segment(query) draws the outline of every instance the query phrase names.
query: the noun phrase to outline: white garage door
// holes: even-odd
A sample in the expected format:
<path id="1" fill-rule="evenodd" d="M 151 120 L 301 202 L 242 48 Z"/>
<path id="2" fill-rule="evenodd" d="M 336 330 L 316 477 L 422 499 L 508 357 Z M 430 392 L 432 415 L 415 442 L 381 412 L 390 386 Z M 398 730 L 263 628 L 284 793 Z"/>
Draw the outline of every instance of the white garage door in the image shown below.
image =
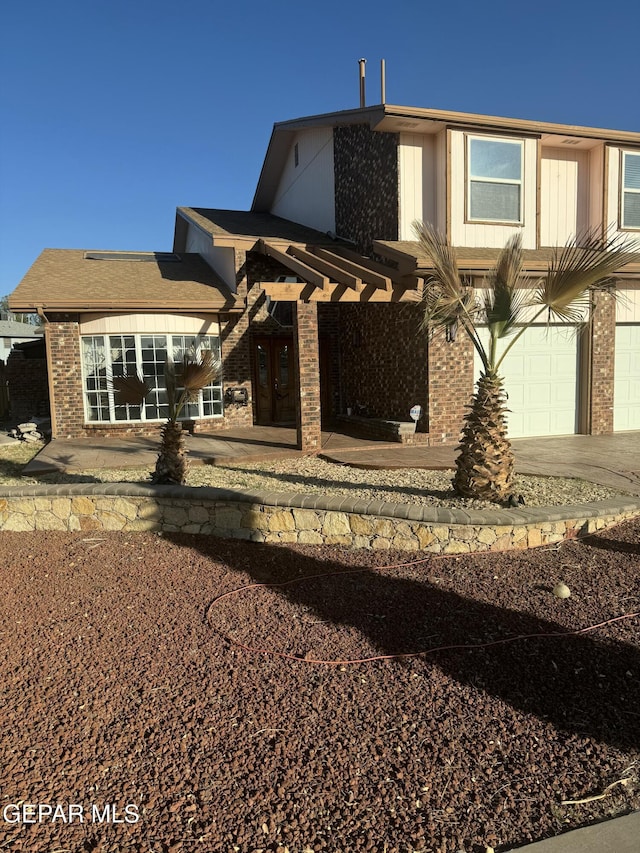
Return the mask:
<path id="1" fill-rule="evenodd" d="M 640 324 L 635 324 L 617 324 L 615 336 L 615 374 L 614 397 L 614 431 L 640 430 Z"/>
<path id="2" fill-rule="evenodd" d="M 508 394 L 508 433 L 510 438 L 535 436 L 575 434 L 577 427 L 577 397 L 578 363 L 576 330 L 574 326 L 531 326 L 521 337 L 509 353 L 501 366 L 500 372 L 505 380 L 505 388 Z M 476 353 L 476 379 L 482 366 Z M 488 344 L 488 333 L 482 329 L 483 343 Z"/>

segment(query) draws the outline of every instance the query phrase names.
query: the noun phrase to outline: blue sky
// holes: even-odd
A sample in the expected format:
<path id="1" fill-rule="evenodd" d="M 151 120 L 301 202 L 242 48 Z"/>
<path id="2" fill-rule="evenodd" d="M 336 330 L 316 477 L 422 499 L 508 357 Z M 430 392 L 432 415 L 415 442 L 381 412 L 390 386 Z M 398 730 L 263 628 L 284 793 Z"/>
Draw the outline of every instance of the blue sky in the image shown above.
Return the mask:
<path id="1" fill-rule="evenodd" d="M 220 2 L 216 0 L 35 0 L 2 4 L 0 24 L 0 296 L 12 290 L 44 247 L 158 250 L 171 249 L 175 206 L 184 205 L 249 209 L 273 122 L 358 106 L 358 58 L 367 57 L 367 104 L 379 102 L 379 60 L 387 60 L 387 103 L 465 111 L 640 131 L 640 74 L 637 61 L 640 6 L 636 0 L 620 0 L 613 6 L 542 0 L 534 4 L 457 2 L 448 4 L 397 0 L 393 4 L 379 0 L 325 0 L 321 3 L 288 0 Z"/>

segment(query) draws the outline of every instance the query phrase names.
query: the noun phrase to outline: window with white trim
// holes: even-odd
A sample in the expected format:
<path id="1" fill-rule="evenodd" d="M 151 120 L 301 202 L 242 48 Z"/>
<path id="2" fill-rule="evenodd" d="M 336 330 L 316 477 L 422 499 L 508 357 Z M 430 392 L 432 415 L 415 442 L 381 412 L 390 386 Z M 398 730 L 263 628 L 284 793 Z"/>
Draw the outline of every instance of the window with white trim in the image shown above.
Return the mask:
<path id="1" fill-rule="evenodd" d="M 522 224 L 523 220 L 523 161 L 524 145 L 523 140 L 514 140 L 498 138 L 467 136 L 467 217 L 469 221 L 493 222 Z"/>
<path id="2" fill-rule="evenodd" d="M 164 369 L 167 352 L 177 365 L 187 352 L 200 357 L 203 350 L 211 350 L 217 360 L 220 356 L 220 344 L 218 336 L 167 334 L 117 334 L 86 336 L 81 337 L 83 385 L 86 418 L 87 422 L 155 421 L 167 419 L 169 414 Z M 197 401 L 186 404 L 181 414 L 181 419 L 216 417 L 223 415 L 222 386 L 220 381 L 202 389 Z M 151 389 L 142 405 L 116 405 L 109 381 L 111 377 L 141 375 Z"/>
<path id="3" fill-rule="evenodd" d="M 622 151 L 622 175 L 621 224 L 622 228 L 633 229 L 640 229 L 640 153 Z"/>

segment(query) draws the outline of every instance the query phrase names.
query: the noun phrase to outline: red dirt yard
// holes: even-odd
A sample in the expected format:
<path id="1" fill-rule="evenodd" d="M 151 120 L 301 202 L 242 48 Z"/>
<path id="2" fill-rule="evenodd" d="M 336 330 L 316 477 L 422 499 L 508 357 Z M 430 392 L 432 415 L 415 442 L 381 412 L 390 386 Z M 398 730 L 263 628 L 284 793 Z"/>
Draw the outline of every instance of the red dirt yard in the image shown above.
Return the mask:
<path id="1" fill-rule="evenodd" d="M 0 533 L 4 593 L 0 603 L 2 748 L 0 850 L 37 852 L 162 853 L 169 851 L 276 851 L 294 853 L 358 851 L 484 851 L 488 844 L 499 850 L 640 808 L 640 519 L 586 540 L 527 552 L 436 557 L 402 554 L 305 547 L 268 546 L 203 536 L 101 533 Z M 572 595 L 561 601 L 550 590 L 561 579 Z M 578 806 L 562 803 L 600 794 L 612 784 L 606 796 Z M 363 663 L 314 663 L 315 659 L 341 661 L 396 655 Z M 464 646 L 413 657 L 400 655 L 444 646 Z M 582 634 L 565 634 L 625 616 Z M 223 594 L 255 583 L 263 584 L 218 599 Z"/>

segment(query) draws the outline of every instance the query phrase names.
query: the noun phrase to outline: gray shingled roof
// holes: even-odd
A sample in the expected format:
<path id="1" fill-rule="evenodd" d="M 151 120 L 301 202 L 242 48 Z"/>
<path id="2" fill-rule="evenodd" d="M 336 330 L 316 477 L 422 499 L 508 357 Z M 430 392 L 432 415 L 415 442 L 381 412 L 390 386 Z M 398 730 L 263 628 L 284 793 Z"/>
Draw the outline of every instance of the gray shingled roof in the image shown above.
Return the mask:
<path id="1" fill-rule="evenodd" d="M 40 336 L 43 334 L 42 328 L 31 324 L 8 320 L 0 320 L 0 337 L 21 338 L 26 338 Z"/>

